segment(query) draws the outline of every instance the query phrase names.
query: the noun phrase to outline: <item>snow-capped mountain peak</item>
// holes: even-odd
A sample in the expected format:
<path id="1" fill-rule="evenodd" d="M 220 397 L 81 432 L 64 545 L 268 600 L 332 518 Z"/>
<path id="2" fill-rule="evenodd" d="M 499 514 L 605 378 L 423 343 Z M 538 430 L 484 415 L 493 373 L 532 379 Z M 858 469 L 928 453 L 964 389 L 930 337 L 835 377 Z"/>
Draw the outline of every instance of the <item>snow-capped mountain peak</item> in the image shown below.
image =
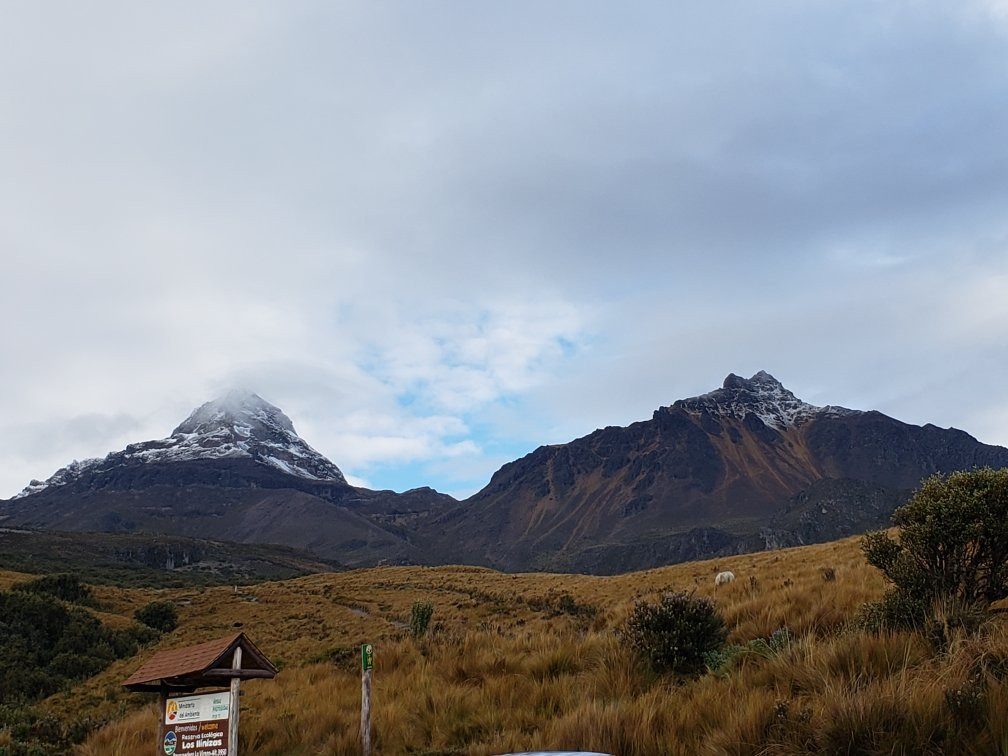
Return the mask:
<path id="1" fill-rule="evenodd" d="M 780 430 L 800 424 L 818 415 L 827 414 L 841 415 L 854 413 L 856 411 L 834 406 L 819 407 L 800 400 L 768 372 L 761 370 L 748 379 L 732 374 L 727 375 L 721 388 L 693 398 L 678 401 L 673 405 L 693 414 L 705 413 L 740 419 L 751 413 L 755 415 L 766 425 Z"/>
<path id="2" fill-rule="evenodd" d="M 89 471 L 111 469 L 117 466 L 138 463 L 167 463 L 226 458 L 248 458 L 291 475 L 313 480 L 345 483 L 345 479 L 338 467 L 303 441 L 297 434 L 291 420 L 278 408 L 252 392 L 233 390 L 221 397 L 201 405 L 165 439 L 131 444 L 121 451 L 111 453 L 104 458 L 76 461 L 58 471 L 45 482 L 34 480 L 15 498 L 27 496 L 55 486 L 60 486 L 73 482 Z"/>
<path id="3" fill-rule="evenodd" d="M 224 428 L 237 427 L 247 428 L 250 434 L 253 430 L 276 432 L 288 432 L 296 435 L 292 421 L 277 407 L 264 400 L 256 394 L 245 390 L 232 390 L 223 396 L 202 405 L 191 413 L 173 432 L 173 436 L 188 434 L 203 434 L 216 432 Z"/>

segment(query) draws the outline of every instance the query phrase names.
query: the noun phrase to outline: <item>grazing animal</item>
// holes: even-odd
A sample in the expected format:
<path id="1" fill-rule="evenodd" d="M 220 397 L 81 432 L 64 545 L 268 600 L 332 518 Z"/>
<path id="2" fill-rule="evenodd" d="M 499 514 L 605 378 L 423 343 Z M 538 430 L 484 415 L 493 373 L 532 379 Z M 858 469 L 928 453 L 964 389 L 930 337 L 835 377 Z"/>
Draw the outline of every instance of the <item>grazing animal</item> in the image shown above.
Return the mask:
<path id="1" fill-rule="evenodd" d="M 727 571 L 717 573 L 715 580 L 715 588 L 723 584 L 731 583 L 735 580 L 735 576 L 733 572 Z"/>

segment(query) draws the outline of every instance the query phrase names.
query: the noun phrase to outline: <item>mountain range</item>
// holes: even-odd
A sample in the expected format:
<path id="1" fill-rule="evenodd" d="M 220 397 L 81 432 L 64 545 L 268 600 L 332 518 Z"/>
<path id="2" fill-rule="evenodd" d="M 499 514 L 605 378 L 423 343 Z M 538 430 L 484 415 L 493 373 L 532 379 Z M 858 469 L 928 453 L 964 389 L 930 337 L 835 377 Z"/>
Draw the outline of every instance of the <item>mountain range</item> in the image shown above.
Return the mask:
<path id="1" fill-rule="evenodd" d="M 165 439 L 134 444 L 101 458 L 70 463 L 45 481 L 32 481 L 19 495 L 0 504 L 0 526 L 70 531 L 143 532 L 293 546 L 352 567 L 384 563 L 469 563 L 509 570 L 555 570 L 607 574 L 693 559 L 834 539 L 887 524 L 891 513 L 927 475 L 979 466 L 1008 467 L 1008 449 L 981 443 L 961 430 L 907 424 L 880 413 L 804 403 L 766 371 L 747 379 L 730 374 L 719 389 L 657 409 L 650 420 L 601 429 L 568 443 L 544 446 L 498 470 L 485 488 L 461 502 L 427 487 L 399 493 L 350 486 L 337 466 L 303 441 L 283 412 L 251 392 L 232 392 L 197 409 Z"/>

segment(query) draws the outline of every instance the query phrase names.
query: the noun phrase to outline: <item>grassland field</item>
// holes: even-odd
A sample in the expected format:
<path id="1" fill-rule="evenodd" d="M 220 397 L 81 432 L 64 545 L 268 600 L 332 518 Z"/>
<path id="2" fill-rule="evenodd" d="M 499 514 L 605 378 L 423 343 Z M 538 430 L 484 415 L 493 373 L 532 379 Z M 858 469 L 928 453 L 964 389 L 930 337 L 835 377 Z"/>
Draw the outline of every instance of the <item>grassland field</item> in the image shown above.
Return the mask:
<path id="1" fill-rule="evenodd" d="M 282 756 L 361 753 L 359 643 L 374 644 L 373 734 L 376 754 L 492 754 L 535 749 L 584 749 L 620 754 L 1008 754 L 1008 627 L 997 617 L 976 633 L 958 635 L 942 650 L 914 633 L 872 635 L 851 626 L 860 606 L 884 592 L 882 576 L 864 561 L 857 537 L 827 544 L 756 553 L 608 577 L 561 574 L 506 574 L 474 567 L 394 567 L 321 574 L 250 586 L 155 589 L 93 586 L 102 622 L 129 625 L 134 610 L 153 600 L 172 600 L 179 610 L 180 627 L 134 658 L 118 661 L 101 674 L 44 701 L 42 707 L 65 718 L 87 715 L 109 720 L 75 751 L 81 756 L 153 754 L 157 745 L 154 697 L 125 692 L 120 683 L 158 649 L 198 643 L 242 629 L 281 670 L 275 680 L 243 684 L 240 739 L 243 753 Z M 796 639 L 781 651 L 752 650 L 737 654 L 727 665 L 694 681 L 652 674 L 617 633 L 637 600 L 654 600 L 667 590 L 685 590 L 712 597 L 730 628 L 729 643 L 744 644 L 786 626 Z M 428 634 L 416 640 L 407 632 L 411 606 L 418 601 L 430 601 L 435 609 Z M 715 589 L 713 577 L 721 569 L 735 572 L 736 582 Z M 24 573 L 2 572 L 0 589 L 27 577 Z"/>

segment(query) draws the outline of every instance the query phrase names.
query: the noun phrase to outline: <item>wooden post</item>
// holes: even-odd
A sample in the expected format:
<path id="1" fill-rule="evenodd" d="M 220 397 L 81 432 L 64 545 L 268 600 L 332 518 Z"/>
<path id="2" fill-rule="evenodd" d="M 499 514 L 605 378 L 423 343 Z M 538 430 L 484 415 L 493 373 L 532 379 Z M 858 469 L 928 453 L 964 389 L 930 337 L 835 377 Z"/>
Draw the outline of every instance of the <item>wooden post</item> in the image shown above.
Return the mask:
<path id="1" fill-rule="evenodd" d="M 162 680 L 159 695 L 158 731 L 158 735 L 155 752 L 156 756 L 163 756 L 164 752 L 163 747 L 163 740 L 164 724 L 166 713 L 166 709 L 168 697 L 168 689 Z"/>
<path id="2" fill-rule="evenodd" d="M 362 648 L 362 694 L 361 717 L 361 735 L 363 756 L 371 756 L 371 717 L 370 713 L 371 705 L 372 669 L 373 665 L 373 647 L 369 644 L 364 644 Z"/>
<path id="3" fill-rule="evenodd" d="M 240 678 L 236 676 L 231 678 L 230 689 L 230 699 L 228 749 L 228 756 L 238 756 L 238 739 L 240 704 L 239 698 L 240 694 Z M 241 670 L 242 649 L 240 645 L 235 648 L 233 657 L 232 670 Z"/>

